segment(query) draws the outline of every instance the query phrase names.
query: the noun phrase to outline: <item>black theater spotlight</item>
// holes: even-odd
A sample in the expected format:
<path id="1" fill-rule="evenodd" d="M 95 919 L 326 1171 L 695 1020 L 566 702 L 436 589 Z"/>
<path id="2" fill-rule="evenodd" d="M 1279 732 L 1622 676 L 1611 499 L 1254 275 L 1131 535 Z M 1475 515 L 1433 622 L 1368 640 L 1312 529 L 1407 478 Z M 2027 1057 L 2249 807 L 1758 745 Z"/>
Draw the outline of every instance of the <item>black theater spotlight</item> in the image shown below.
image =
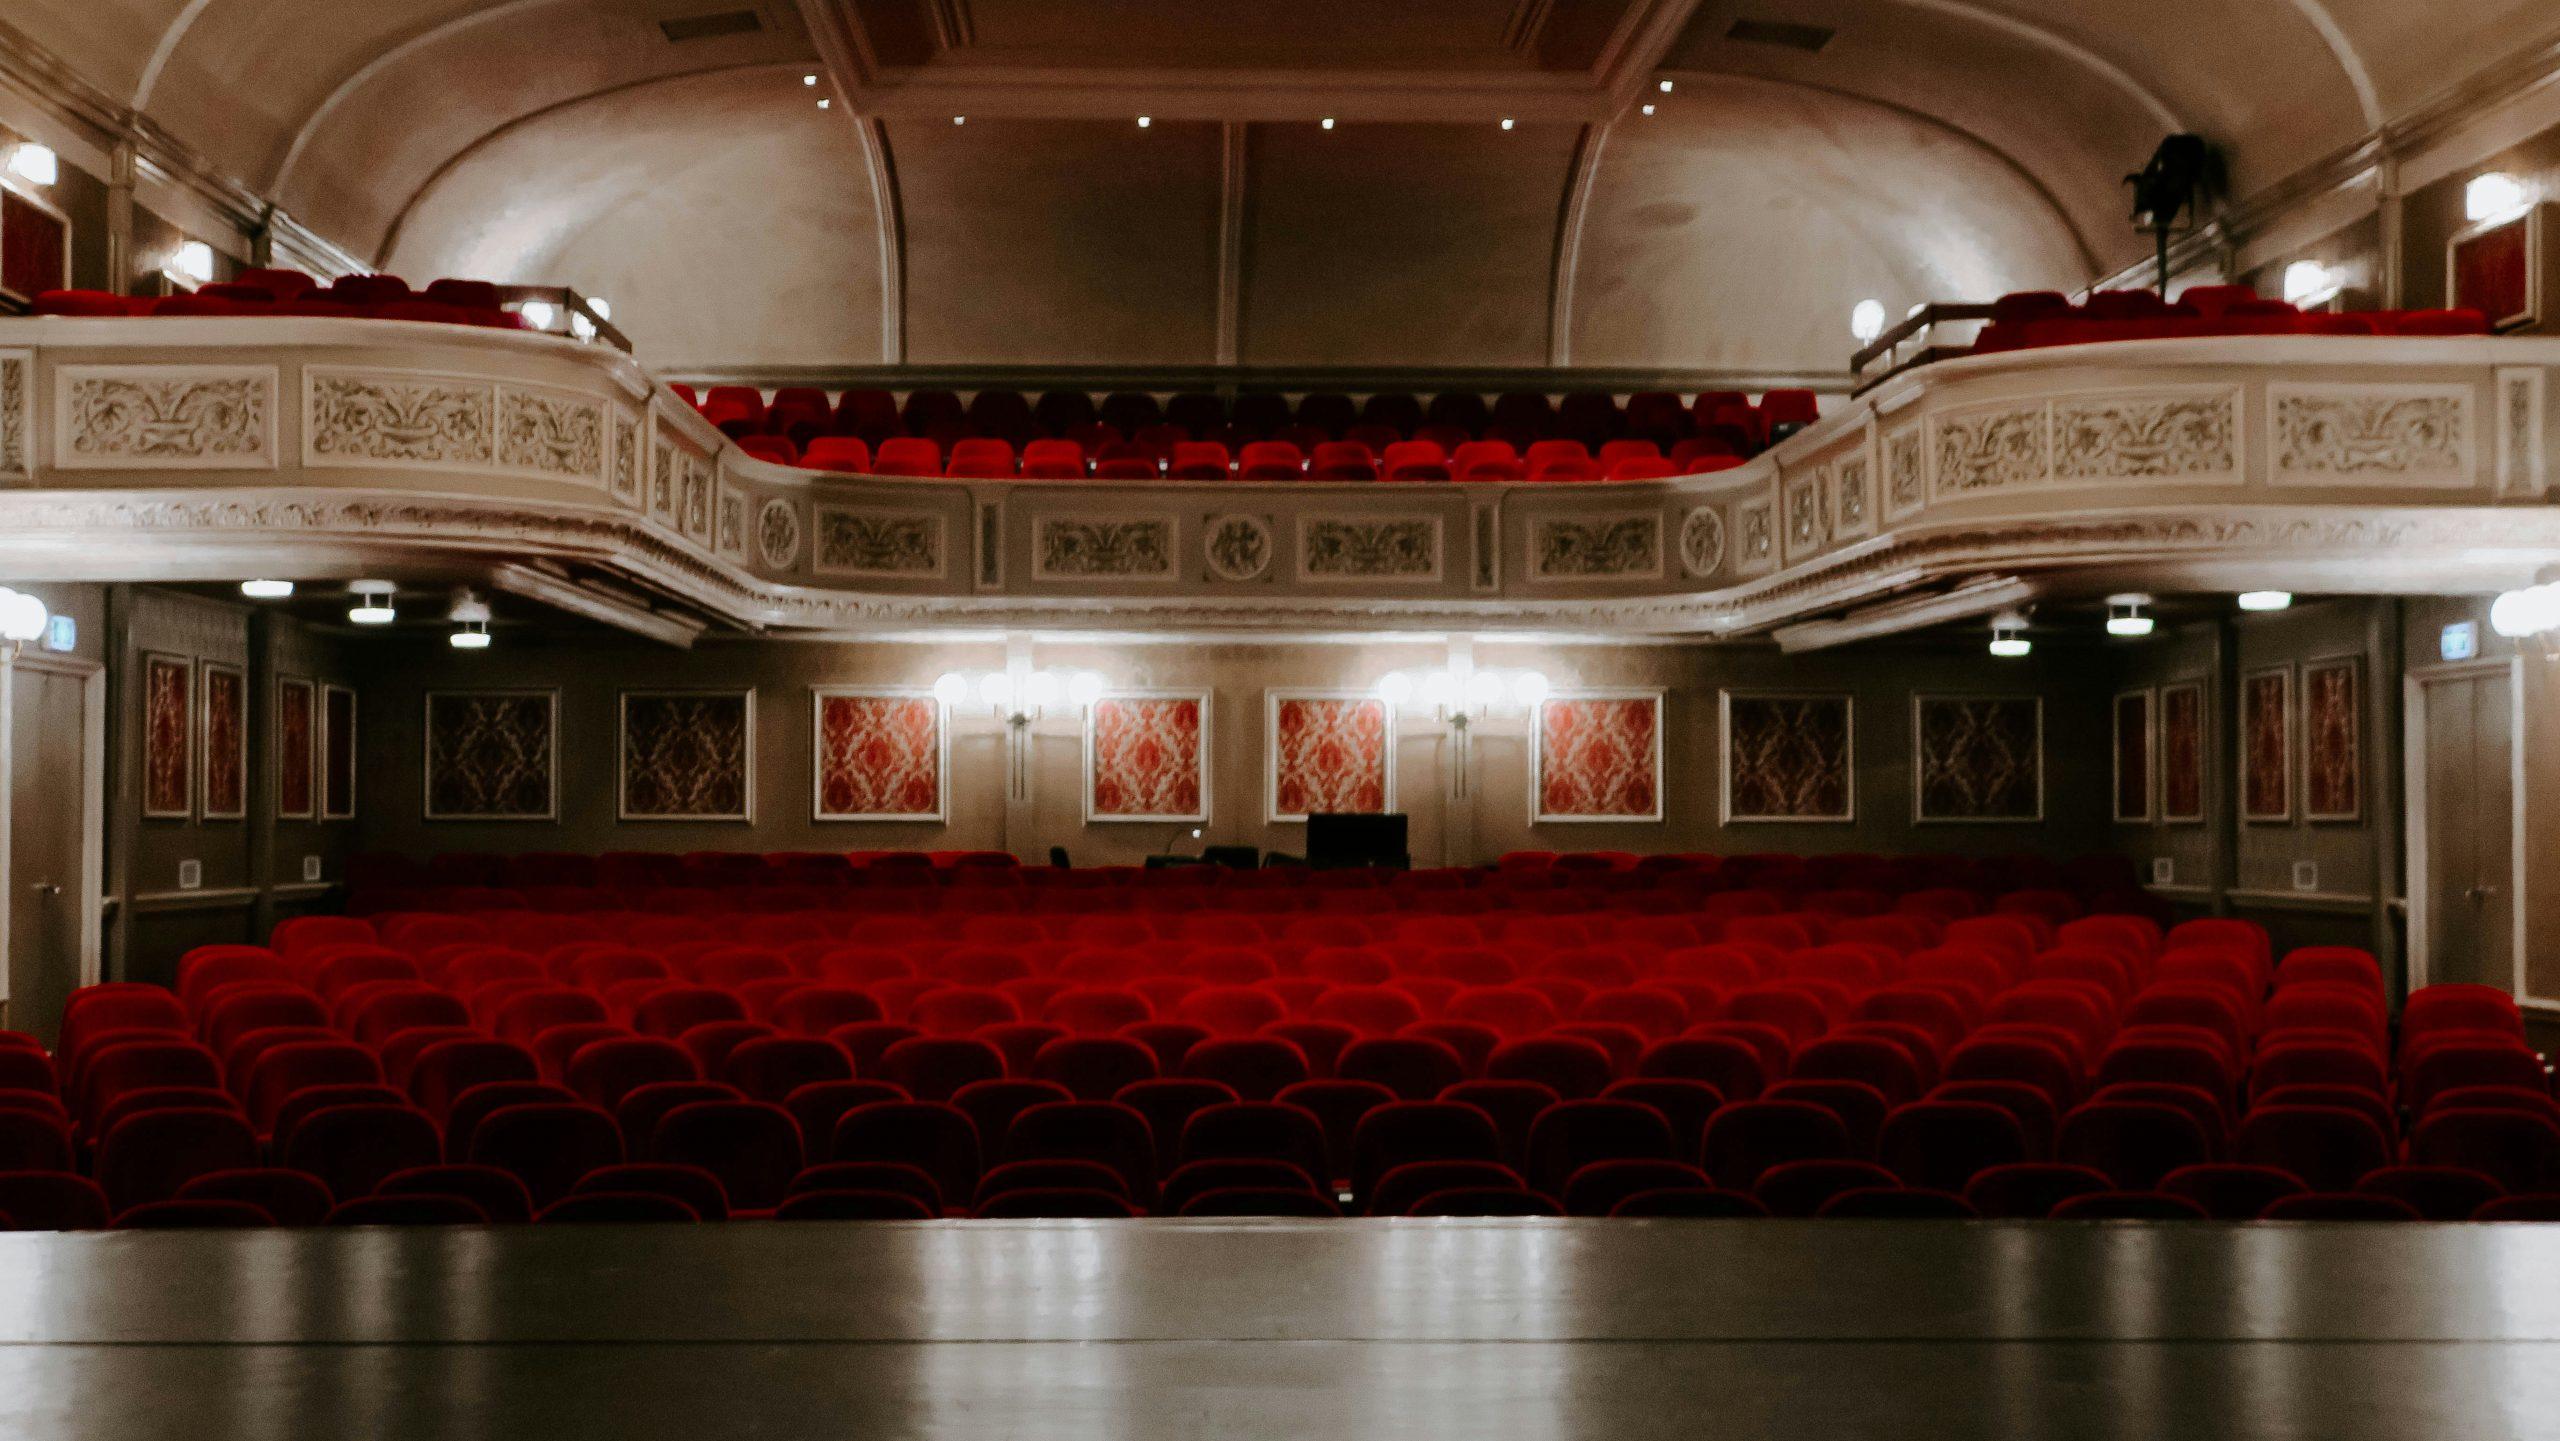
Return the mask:
<path id="1" fill-rule="evenodd" d="M 2137 229 L 2154 237 L 2158 257 L 2160 290 L 2165 299 L 2169 285 L 2169 243 L 2183 213 L 2192 219 L 2200 215 L 2204 197 L 2218 189 L 2221 169 L 2218 153 L 2198 134 L 2181 133 L 2168 136 L 2158 147 L 2142 171 L 2124 177 L 2134 193 L 2133 222 Z"/>

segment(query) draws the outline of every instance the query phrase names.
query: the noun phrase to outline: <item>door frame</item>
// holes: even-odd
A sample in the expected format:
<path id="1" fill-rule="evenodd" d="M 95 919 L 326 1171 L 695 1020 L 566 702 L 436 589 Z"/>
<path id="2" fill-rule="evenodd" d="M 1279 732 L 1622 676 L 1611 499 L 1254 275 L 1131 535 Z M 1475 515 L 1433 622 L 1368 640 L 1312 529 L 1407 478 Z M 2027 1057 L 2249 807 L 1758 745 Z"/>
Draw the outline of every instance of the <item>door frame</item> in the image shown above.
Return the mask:
<path id="1" fill-rule="evenodd" d="M 20 672 L 67 677 L 82 683 L 82 787 L 79 872 L 74 899 L 78 907 L 78 986 L 98 984 L 102 971 L 105 876 L 105 799 L 107 676 L 103 663 L 40 652 L 0 652 L 0 728 L 8 725 L 14 715 L 17 676 Z M 14 885 L 11 857 L 15 757 L 6 730 L 0 730 L 0 887 Z M 15 892 L 0 890 L 0 1002 L 9 999 L 10 906 L 5 900 Z"/>
<path id="2" fill-rule="evenodd" d="M 2525 769 L 2523 655 L 2410 668 L 2403 676 L 2403 740 L 2404 816 L 2411 819 L 2405 834 L 2406 891 L 2408 922 L 2408 984 L 2411 991 L 2432 982 L 2431 929 L 2434 898 L 2430 893 L 2427 792 L 2428 690 L 2435 683 L 2503 675 L 2509 683 L 2510 877 L 2511 994 L 2524 1005 L 2527 945 L 2526 922 Z"/>

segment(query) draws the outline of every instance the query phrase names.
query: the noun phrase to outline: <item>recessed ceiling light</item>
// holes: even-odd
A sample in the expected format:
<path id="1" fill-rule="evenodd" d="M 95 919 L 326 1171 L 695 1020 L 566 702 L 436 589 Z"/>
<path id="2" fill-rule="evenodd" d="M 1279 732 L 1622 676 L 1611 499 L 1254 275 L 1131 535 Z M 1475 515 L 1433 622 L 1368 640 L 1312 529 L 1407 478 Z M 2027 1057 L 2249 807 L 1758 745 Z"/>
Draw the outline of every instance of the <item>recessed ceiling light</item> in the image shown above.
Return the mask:
<path id="1" fill-rule="evenodd" d="M 1500 128 L 1505 131 L 1512 131 L 1515 127 L 1515 122 L 1513 118 L 1505 117 L 1500 122 Z"/>
<path id="2" fill-rule="evenodd" d="M 806 74 L 804 77 L 804 86 L 813 87 L 817 85 L 818 81 L 817 75 L 813 74 Z"/>
<path id="3" fill-rule="evenodd" d="M 1656 112 L 1657 107 L 1651 103 L 1646 103 L 1641 106 L 1641 113 L 1645 116 L 1653 116 Z"/>
<path id="4" fill-rule="evenodd" d="M 817 103 L 817 108 L 823 111 L 831 109 L 831 99 L 827 98 L 820 98 Z"/>
<path id="5" fill-rule="evenodd" d="M 1151 127 L 1152 121 L 1151 116 L 1141 115 L 1137 119 L 1137 124 L 1139 128 L 1143 129 Z"/>
<path id="6" fill-rule="evenodd" d="M 1661 93 L 1671 93 L 1674 89 L 1674 81 L 1666 78 L 1658 81 L 1658 88 Z"/>
<path id="7" fill-rule="evenodd" d="M 240 591 L 246 597 L 254 599 L 281 599 L 291 597 L 295 592 L 295 583 L 289 580 L 263 579 L 251 579 L 240 582 Z"/>
<path id="8" fill-rule="evenodd" d="M 1335 128 L 1335 119 L 1332 117 L 1324 117 L 1320 123 L 1322 129 L 1329 131 Z"/>
<path id="9" fill-rule="evenodd" d="M 965 125 L 967 118 L 965 115 L 956 115 L 952 117 L 952 122 L 954 126 L 960 126 Z"/>

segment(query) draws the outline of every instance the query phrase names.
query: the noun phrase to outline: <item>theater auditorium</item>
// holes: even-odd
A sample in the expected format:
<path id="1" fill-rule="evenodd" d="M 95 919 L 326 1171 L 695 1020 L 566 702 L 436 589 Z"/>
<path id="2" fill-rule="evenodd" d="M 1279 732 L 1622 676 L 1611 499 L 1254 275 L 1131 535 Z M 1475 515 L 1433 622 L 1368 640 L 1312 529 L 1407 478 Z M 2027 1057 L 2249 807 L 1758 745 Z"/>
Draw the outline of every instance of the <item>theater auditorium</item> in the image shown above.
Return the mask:
<path id="1" fill-rule="evenodd" d="M 359 1437 L 2560 1437 L 2560 902 L 2560 508 L 2560 10 L 2516 0 L 365 0 L 7 0 L 0 36 L 0 1429 L 16 1441 Z"/>

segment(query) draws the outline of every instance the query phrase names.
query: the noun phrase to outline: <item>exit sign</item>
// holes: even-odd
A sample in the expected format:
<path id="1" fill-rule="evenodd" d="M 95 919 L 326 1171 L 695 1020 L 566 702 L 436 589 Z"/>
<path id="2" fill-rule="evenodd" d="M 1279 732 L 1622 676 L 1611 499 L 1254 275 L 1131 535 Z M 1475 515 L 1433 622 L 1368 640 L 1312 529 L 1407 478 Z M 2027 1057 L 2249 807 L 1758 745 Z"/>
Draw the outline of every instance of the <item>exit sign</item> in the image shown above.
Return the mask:
<path id="1" fill-rule="evenodd" d="M 2439 647 L 2440 659 L 2448 662 L 2474 659 L 2478 652 L 2478 623 L 2474 621 L 2462 621 L 2444 626 L 2440 634 Z"/>

